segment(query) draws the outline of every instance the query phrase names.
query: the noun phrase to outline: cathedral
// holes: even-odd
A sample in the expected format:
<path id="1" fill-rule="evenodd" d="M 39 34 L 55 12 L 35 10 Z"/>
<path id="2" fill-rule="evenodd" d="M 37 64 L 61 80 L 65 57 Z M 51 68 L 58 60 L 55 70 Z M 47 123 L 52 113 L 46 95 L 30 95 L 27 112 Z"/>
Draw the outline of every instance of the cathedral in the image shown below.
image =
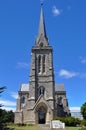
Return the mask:
<path id="1" fill-rule="evenodd" d="M 20 89 L 18 92 L 18 96 L 16 109 L 15 116 L 15 123 L 18 124 L 50 124 L 50 122 L 53 118 L 54 117 L 58 116 L 59 117 L 65 117 L 70 116 L 70 111 L 68 105 L 68 101 L 66 97 L 66 93 L 65 89 L 64 84 L 55 84 L 54 76 L 53 59 L 53 51 L 52 46 L 49 45 L 48 39 L 46 33 L 45 23 L 44 18 L 42 7 L 41 6 L 40 16 L 39 27 L 38 31 L 38 35 L 35 41 L 35 45 L 33 46 L 31 51 L 32 55 L 31 60 L 30 79 L 29 83 L 27 84 L 22 84 L 20 85 Z"/>

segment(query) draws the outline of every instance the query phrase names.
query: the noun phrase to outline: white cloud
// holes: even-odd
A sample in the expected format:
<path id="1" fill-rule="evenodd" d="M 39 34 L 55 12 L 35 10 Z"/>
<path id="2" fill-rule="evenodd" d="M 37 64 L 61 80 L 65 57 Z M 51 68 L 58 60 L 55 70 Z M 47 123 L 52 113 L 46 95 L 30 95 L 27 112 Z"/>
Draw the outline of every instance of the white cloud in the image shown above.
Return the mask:
<path id="1" fill-rule="evenodd" d="M 16 108 L 12 107 L 4 107 L 3 105 L 2 109 L 4 109 L 8 111 L 13 110 L 11 111 L 15 112 Z"/>
<path id="2" fill-rule="evenodd" d="M 0 104 L 4 105 L 5 106 L 9 106 L 7 107 L 12 106 L 10 107 L 14 106 L 12 107 L 16 106 L 16 102 L 14 102 L 7 100 L 0 100 Z"/>
<path id="3" fill-rule="evenodd" d="M 71 107 L 69 108 L 71 112 L 80 112 L 80 107 Z"/>
<path id="4" fill-rule="evenodd" d="M 11 92 L 11 96 L 15 99 L 19 98 L 18 97 L 18 93 L 16 92 Z"/>
<path id="5" fill-rule="evenodd" d="M 29 64 L 25 62 L 18 62 L 17 64 L 17 68 L 21 68 L 28 69 L 29 68 Z"/>
<path id="6" fill-rule="evenodd" d="M 53 6 L 52 11 L 53 15 L 56 16 L 60 15 L 61 12 L 60 11 L 56 6 Z"/>
<path id="7" fill-rule="evenodd" d="M 67 70 L 63 69 L 59 71 L 59 76 L 62 77 L 69 79 L 67 78 L 72 78 L 80 74 L 76 72 L 67 71 L 69 70 Z"/>
<path id="8" fill-rule="evenodd" d="M 67 79 L 75 77 L 86 79 L 86 72 L 82 73 L 80 72 L 70 71 L 63 69 L 61 69 L 58 73 L 60 77 L 65 77 L 63 78 Z"/>
<path id="9" fill-rule="evenodd" d="M 80 55 L 80 59 L 81 63 L 84 63 L 82 64 L 86 63 L 86 57 L 81 57 Z"/>

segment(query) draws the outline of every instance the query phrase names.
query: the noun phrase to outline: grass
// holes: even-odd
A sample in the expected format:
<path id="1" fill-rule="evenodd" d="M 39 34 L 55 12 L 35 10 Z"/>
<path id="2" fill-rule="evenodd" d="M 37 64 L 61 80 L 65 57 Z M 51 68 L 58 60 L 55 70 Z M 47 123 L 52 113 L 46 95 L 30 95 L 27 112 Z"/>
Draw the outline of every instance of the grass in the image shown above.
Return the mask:
<path id="1" fill-rule="evenodd" d="M 86 127 L 66 127 L 66 130 L 86 130 Z"/>
<path id="2" fill-rule="evenodd" d="M 66 127 L 66 130 L 80 130 L 80 127 Z"/>
<path id="3" fill-rule="evenodd" d="M 42 130 L 40 127 L 35 125 L 31 126 L 28 125 L 24 126 L 18 126 L 14 124 L 10 124 L 6 126 L 10 129 L 9 130 L 11 129 L 14 130 Z"/>
<path id="4" fill-rule="evenodd" d="M 20 126 L 13 124 L 9 124 L 6 126 L 10 129 L 8 130 L 41 130 L 43 129 L 39 126 L 35 125 L 30 126 L 32 125 Z M 66 127 L 66 130 L 80 130 L 80 127 Z M 85 128 L 84 130 L 86 130 Z"/>

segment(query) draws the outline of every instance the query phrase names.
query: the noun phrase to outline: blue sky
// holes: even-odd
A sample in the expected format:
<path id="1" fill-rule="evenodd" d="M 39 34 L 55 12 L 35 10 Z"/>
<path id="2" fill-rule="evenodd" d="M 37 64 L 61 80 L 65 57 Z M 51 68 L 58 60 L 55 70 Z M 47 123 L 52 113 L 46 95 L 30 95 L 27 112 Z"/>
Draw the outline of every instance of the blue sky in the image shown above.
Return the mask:
<path id="1" fill-rule="evenodd" d="M 53 56 L 55 76 L 55 83 L 64 83 L 67 92 L 67 96 L 71 109 L 79 109 L 82 104 L 86 101 L 86 0 L 44 0 L 44 4 L 43 7 L 45 19 L 47 35 L 49 39 L 49 44 L 54 47 L 53 48 Z M 17 91 L 19 90 L 21 82 L 22 83 L 28 83 L 29 81 L 29 76 L 31 57 L 31 49 L 34 44 L 35 38 L 37 37 L 38 31 L 39 20 L 40 12 L 40 0 L 6 0 L 2 0 L 4 1 L 0 1 L 0 86 L 7 86 L 7 88 L 0 98 L 0 103 L 4 104 L 4 108 L 8 110 L 11 109 L 15 110 Z"/>

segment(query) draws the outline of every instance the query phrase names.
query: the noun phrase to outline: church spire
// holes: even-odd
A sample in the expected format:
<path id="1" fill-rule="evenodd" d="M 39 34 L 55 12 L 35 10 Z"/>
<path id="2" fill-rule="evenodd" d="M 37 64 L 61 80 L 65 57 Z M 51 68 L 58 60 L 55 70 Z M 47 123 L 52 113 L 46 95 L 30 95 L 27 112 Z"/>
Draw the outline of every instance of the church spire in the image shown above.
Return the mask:
<path id="1" fill-rule="evenodd" d="M 36 45 L 39 46 L 43 47 L 44 46 L 48 46 L 48 39 L 46 33 L 45 23 L 44 19 L 43 10 L 42 9 L 43 3 L 41 3 L 41 7 L 40 16 L 39 24 L 38 35 L 36 39 Z"/>
<path id="2" fill-rule="evenodd" d="M 40 18 L 39 24 L 38 37 L 42 36 L 41 35 L 46 38 L 47 38 L 46 33 L 45 24 L 43 12 L 42 7 L 43 3 L 41 3 L 41 7 Z"/>

